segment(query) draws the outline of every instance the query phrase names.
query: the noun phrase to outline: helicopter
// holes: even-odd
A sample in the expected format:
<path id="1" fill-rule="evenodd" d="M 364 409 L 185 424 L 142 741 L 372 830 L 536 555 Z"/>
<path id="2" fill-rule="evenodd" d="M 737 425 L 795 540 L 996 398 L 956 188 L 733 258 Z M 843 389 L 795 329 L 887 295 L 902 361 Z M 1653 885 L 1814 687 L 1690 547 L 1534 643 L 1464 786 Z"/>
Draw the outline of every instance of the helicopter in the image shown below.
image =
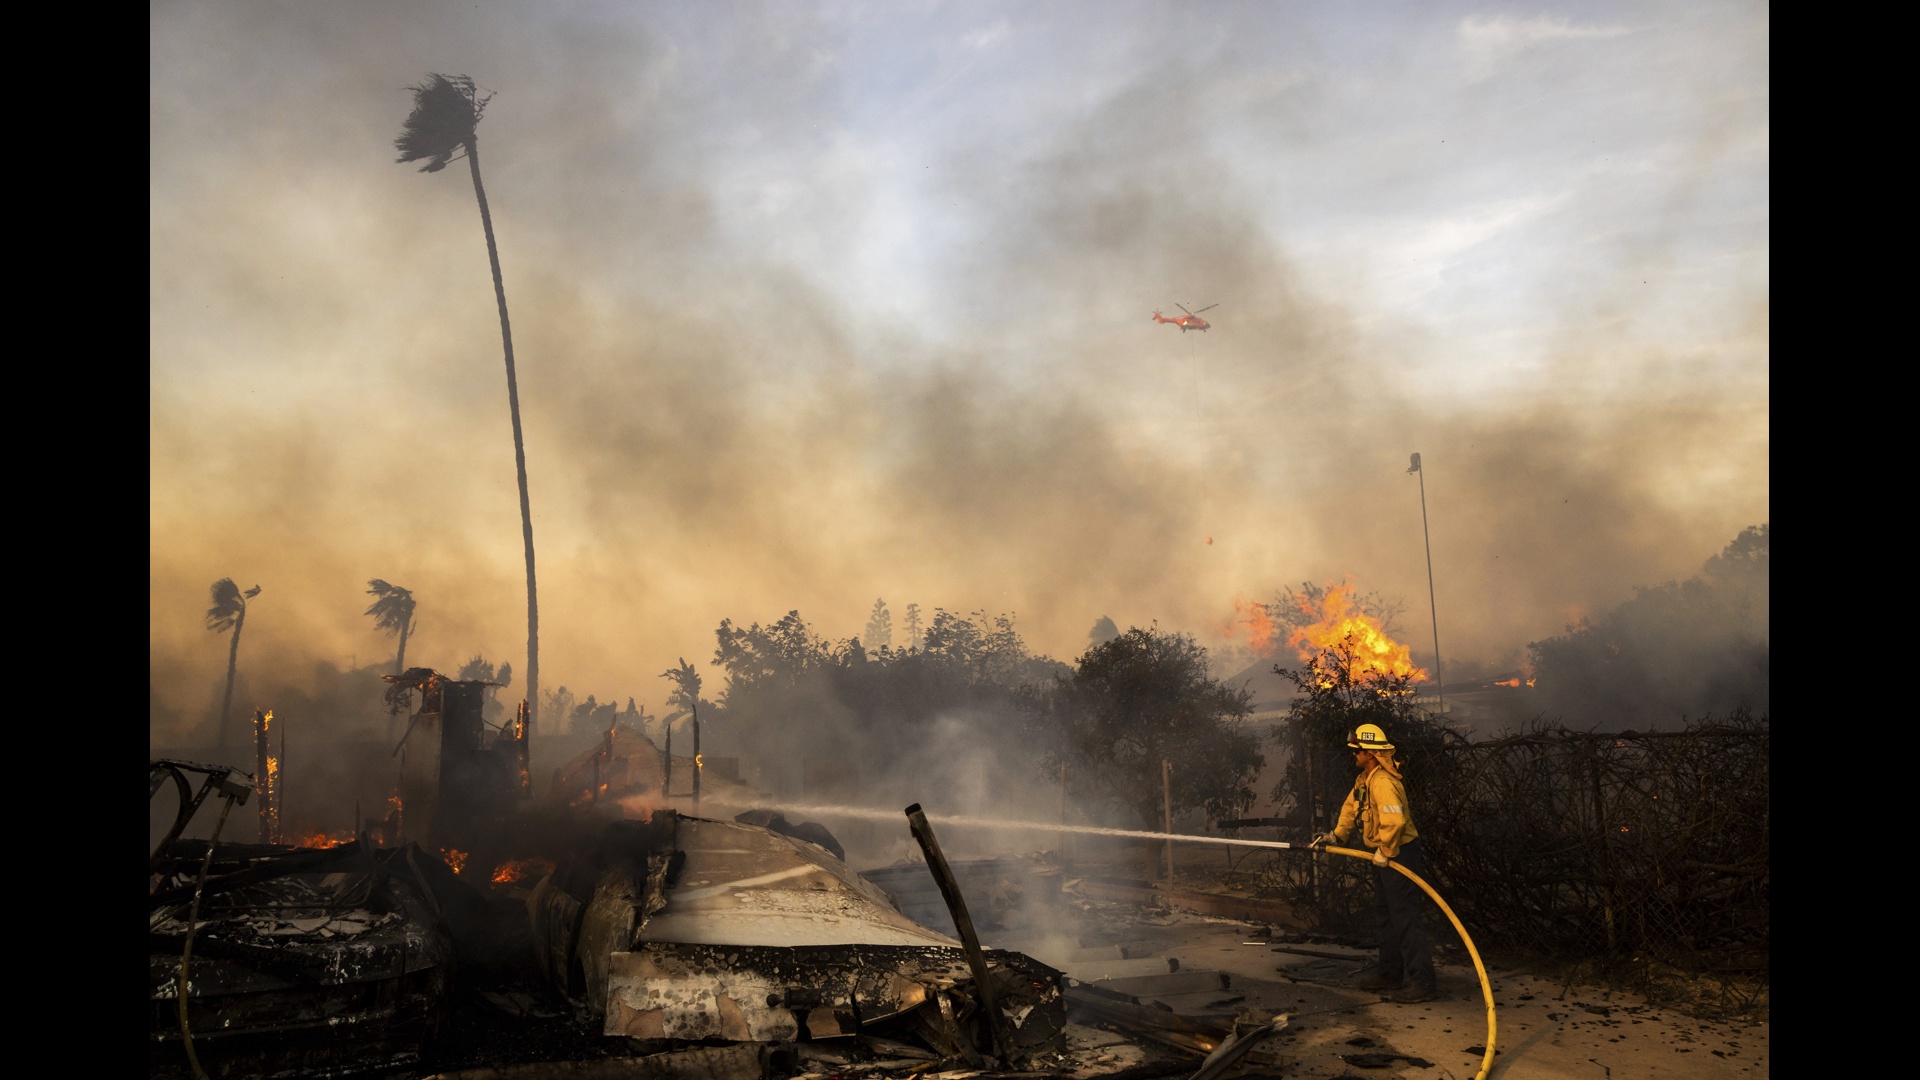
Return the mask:
<path id="1" fill-rule="evenodd" d="M 1164 317 L 1159 310 L 1154 310 L 1153 317 L 1156 322 L 1178 325 L 1183 333 L 1190 329 L 1205 332 L 1211 325 L 1197 313 L 1186 309 L 1183 305 L 1175 304 L 1186 314 L 1182 316 L 1170 318 Z M 1203 312 L 1217 306 L 1218 303 L 1199 309 Z"/>

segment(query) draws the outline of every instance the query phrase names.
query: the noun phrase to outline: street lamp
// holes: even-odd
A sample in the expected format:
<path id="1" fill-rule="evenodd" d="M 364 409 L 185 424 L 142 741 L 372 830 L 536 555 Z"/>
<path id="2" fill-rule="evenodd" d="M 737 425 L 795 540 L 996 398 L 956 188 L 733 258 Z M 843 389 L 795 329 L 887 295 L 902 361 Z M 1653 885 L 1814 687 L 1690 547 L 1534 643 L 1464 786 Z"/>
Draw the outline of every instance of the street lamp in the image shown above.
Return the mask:
<path id="1" fill-rule="evenodd" d="M 1436 689 L 1440 714 L 1444 717 L 1444 683 L 1437 626 L 1437 607 L 1434 597 L 1430 534 L 1424 491 L 1424 474 L 1420 452 L 1412 452 L 1407 473 L 1419 475 L 1423 527 L 1429 583 L 1430 607 L 1435 647 L 1435 667 Z"/>

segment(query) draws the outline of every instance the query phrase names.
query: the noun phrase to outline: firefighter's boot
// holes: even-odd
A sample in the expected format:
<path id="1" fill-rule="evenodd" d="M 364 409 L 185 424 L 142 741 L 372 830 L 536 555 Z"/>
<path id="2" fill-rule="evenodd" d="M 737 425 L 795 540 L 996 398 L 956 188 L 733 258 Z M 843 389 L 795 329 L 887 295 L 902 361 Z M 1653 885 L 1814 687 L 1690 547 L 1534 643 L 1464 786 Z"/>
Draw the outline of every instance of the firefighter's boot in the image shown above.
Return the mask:
<path id="1" fill-rule="evenodd" d="M 1354 978 L 1351 984 L 1353 988 L 1364 991 L 1375 992 L 1393 991 L 1402 987 L 1402 978 L 1396 973 L 1388 973 L 1377 965 L 1371 965 L 1361 970 Z"/>
<path id="2" fill-rule="evenodd" d="M 1398 1003 L 1410 1004 L 1434 1000 L 1438 996 L 1434 985 L 1409 980 L 1391 994 L 1391 1000 Z"/>

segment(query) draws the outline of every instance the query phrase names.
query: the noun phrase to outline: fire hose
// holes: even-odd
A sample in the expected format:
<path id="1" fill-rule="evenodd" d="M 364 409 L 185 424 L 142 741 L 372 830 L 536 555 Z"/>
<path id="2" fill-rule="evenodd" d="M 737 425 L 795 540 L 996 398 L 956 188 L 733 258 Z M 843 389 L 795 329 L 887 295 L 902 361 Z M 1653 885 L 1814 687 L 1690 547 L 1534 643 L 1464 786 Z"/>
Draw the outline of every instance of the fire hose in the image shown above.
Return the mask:
<path id="1" fill-rule="evenodd" d="M 244 797 L 227 794 L 210 838 L 195 885 L 190 907 L 177 984 L 178 1012 L 183 1045 L 194 1076 L 200 1080 L 206 1080 L 207 1075 L 195 1054 L 188 1016 L 189 984 L 188 974 L 194 933 L 203 891 L 220 833 L 229 813 L 237 801 L 244 801 Z"/>
<path id="2" fill-rule="evenodd" d="M 198 1080 L 206 1080 L 207 1074 L 196 1054 L 189 1020 L 190 964 L 193 942 L 204 889 L 222 830 L 233 807 L 246 802 L 253 789 L 253 777 L 225 766 L 212 766 L 173 760 L 154 761 L 153 791 L 157 792 L 166 775 L 171 775 L 180 791 L 182 804 L 174 825 L 151 857 L 156 870 L 207 795 L 217 791 L 222 795 L 223 804 L 208 841 L 194 885 L 175 990 L 183 1047 L 193 1076 Z M 201 772 L 207 775 L 198 795 L 190 797 L 182 770 Z"/>
<path id="3" fill-rule="evenodd" d="M 1486 1006 L 1487 1032 L 1483 1061 L 1473 1080 L 1485 1080 L 1491 1071 L 1496 1050 L 1497 1024 L 1494 999 L 1488 974 L 1476 947 L 1457 915 L 1429 883 L 1399 862 L 1389 860 L 1387 865 L 1410 880 L 1429 896 L 1446 916 L 1458 934 L 1474 964 Z M 1356 849 L 1289 842 L 1227 839 L 1119 829 L 1080 827 L 1070 831 L 1110 836 L 1155 840 L 1230 844 L 1261 848 L 1325 852 L 1373 862 L 1373 853 Z M 918 803 L 906 810 L 928 858 L 929 868 L 945 865 Z M 941 883 L 943 895 L 953 892 L 948 898 L 949 908 L 958 907 L 954 921 L 965 939 L 973 933 L 962 904 L 956 906 L 957 884 Z M 967 824 L 1004 825 L 1008 823 L 990 819 L 959 817 L 951 820 Z M 1049 825 L 1033 822 L 1032 828 L 1047 829 Z M 935 870 L 936 882 L 941 882 L 943 871 Z"/>
<path id="4" fill-rule="evenodd" d="M 1485 1080 L 1493 1066 L 1497 1029 L 1495 1003 L 1488 974 L 1476 947 L 1460 920 L 1432 886 L 1421 877 L 1398 862 L 1390 860 L 1387 865 L 1410 880 L 1431 898 L 1450 921 L 1466 948 L 1476 970 L 1486 1007 L 1487 1031 L 1483 1060 L 1474 1080 Z M 1372 862 L 1374 856 L 1371 852 L 1327 845 L 1308 849 L 1341 855 Z M 1307 846 L 1288 844 L 1287 847 L 1299 848 Z"/>

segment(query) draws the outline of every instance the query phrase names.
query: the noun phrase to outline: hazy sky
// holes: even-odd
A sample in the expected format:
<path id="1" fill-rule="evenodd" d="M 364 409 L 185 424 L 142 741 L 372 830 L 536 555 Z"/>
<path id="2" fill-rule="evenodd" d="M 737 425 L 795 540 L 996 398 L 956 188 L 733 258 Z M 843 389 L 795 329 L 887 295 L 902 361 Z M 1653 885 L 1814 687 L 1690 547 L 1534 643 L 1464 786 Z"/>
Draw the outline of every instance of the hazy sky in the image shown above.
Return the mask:
<path id="1" fill-rule="evenodd" d="M 430 176 L 393 162 L 411 86 L 430 72 L 467 73 L 492 92 L 479 143 L 513 320 L 540 578 L 542 685 L 659 705 L 677 657 L 707 665 L 719 619 L 769 622 L 793 607 L 833 638 L 859 634 L 872 603 L 1015 613 L 1031 647 L 1071 660 L 1097 617 L 1191 631 L 1213 646 L 1238 597 L 1268 598 L 1282 585 L 1345 579 L 1406 601 L 1410 643 L 1431 649 L 1415 450 L 1423 454 L 1442 642 L 1449 659 L 1517 663 L 1525 645 L 1650 583 L 1684 576 L 1769 510 L 1769 13 L 1765 5 L 975 3 L 154 3 L 150 10 L 150 638 L 155 695 L 198 721 L 224 672 L 227 644 L 200 621 L 215 578 L 260 585 L 240 657 L 256 686 L 392 653 L 363 612 L 371 576 L 413 588 L 421 621 L 408 660 L 451 670 L 476 653 L 524 667 L 523 559 L 500 341 L 482 233 L 465 162 Z M 1150 312 L 1217 303 L 1204 336 L 1151 322 Z"/>

